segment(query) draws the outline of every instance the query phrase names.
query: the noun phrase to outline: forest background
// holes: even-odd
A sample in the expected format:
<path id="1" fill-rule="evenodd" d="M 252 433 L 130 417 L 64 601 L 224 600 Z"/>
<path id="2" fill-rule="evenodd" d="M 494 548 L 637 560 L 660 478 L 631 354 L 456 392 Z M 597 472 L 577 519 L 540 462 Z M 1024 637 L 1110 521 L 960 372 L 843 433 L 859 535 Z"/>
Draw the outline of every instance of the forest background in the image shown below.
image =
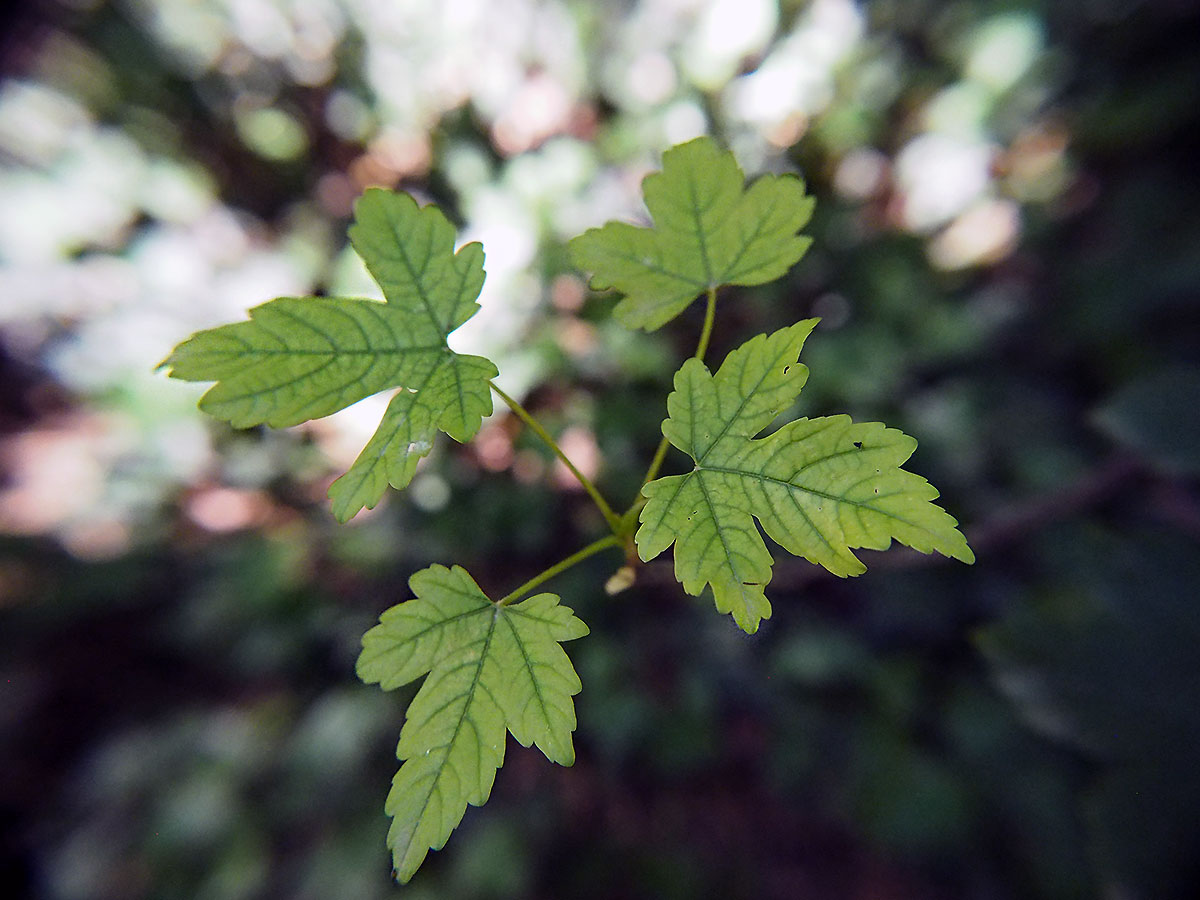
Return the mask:
<path id="1" fill-rule="evenodd" d="M 896 549 L 868 556 L 869 574 L 843 582 L 797 559 L 776 563 L 773 618 L 752 638 L 679 589 L 661 559 L 615 598 L 601 589 L 617 562 L 598 556 L 550 585 L 592 628 L 570 648 L 583 680 L 575 767 L 563 770 L 512 744 L 493 793 L 403 892 L 414 898 L 1165 898 L 1190 896 L 1200 878 L 1200 416 L 1200 188 L 1196 176 L 1200 131 L 1200 9 L 1185 0 L 986 2 L 447 0 L 38 0 L 6 6 L 0 32 L 0 895 L 41 899 L 392 897 L 383 809 L 404 700 L 354 680 L 359 639 L 382 609 L 407 596 L 406 577 L 432 562 L 464 564 L 488 590 L 509 589 L 604 531 L 585 494 L 513 417 L 498 411 L 469 446 L 440 443 L 408 491 L 338 527 L 323 495 L 379 421 L 372 401 L 296 430 L 234 432 L 195 410 L 200 389 L 151 372 L 178 340 L 279 294 L 375 294 L 344 236 L 352 201 L 367 185 L 389 185 L 439 204 L 487 253 L 482 310 L 451 343 L 498 361 L 502 384 L 551 428 L 575 462 L 623 505 L 632 498 L 657 443 L 670 375 L 696 343 L 699 309 L 653 335 L 625 331 L 567 261 L 564 241 L 597 223 L 640 216 L 639 182 L 669 145 L 707 132 L 732 149 L 747 172 L 799 171 L 817 198 L 812 250 L 781 282 L 725 295 L 712 361 L 751 336 L 818 314 L 800 412 L 888 421 L 921 441 L 910 467 L 937 484 L 979 557 L 973 568 Z"/>

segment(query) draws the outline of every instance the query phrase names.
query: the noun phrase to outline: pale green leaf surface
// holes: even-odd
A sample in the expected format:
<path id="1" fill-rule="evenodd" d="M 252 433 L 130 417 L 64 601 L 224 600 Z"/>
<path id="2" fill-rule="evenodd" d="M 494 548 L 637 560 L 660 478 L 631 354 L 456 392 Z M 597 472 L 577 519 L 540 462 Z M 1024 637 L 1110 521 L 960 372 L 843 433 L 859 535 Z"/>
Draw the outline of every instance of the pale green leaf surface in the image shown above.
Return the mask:
<path id="1" fill-rule="evenodd" d="M 362 680 L 391 690 L 427 674 L 408 710 L 396 754 L 402 761 L 385 804 L 393 821 L 388 835 L 398 879 L 407 882 L 431 849 L 440 849 L 464 815 L 467 804 L 482 805 L 489 796 L 495 774 L 503 762 L 506 729 L 524 746 L 536 745 L 550 760 L 569 766 L 574 760 L 572 737 L 576 722 L 572 697 L 581 690 L 580 681 L 560 642 L 587 635 L 587 626 L 553 595 L 545 592 L 508 607 L 492 603 L 463 568 L 432 566 L 413 575 L 409 582 L 415 598 L 390 608 L 364 637 L 357 669 Z"/>
<path id="2" fill-rule="evenodd" d="M 575 265 L 592 273 L 591 286 L 599 290 L 614 288 L 625 295 L 615 308 L 615 316 L 626 326 L 654 330 L 681 313 L 700 294 L 723 285 L 759 285 L 781 277 L 804 254 L 812 239 L 796 234 L 810 219 L 814 201 L 805 194 L 803 181 L 791 175 L 762 175 L 747 191 L 744 175 L 731 152 L 721 151 L 711 138 L 702 137 L 672 148 L 664 154 L 662 171 L 646 177 L 643 186 L 646 206 L 654 220 L 653 228 L 614 222 L 589 230 L 569 243 Z"/>
<path id="3" fill-rule="evenodd" d="M 685 589 L 695 595 L 711 584 L 717 609 L 730 614 L 750 634 L 772 613 L 764 591 L 771 578 L 772 558 L 754 521 L 780 546 L 843 577 L 866 571 L 852 549 L 886 549 L 894 539 L 925 553 L 934 551 L 970 563 L 974 558 L 953 517 L 931 502 L 939 493 L 924 479 L 900 468 L 916 448 L 916 440 L 878 423 L 853 423 L 847 415 L 792 421 L 764 439 L 754 437 L 797 397 L 809 372 L 796 358 L 817 320 L 807 320 L 769 335 L 759 335 L 729 354 L 714 376 L 699 359 L 690 359 L 677 371 L 662 432 L 696 464 L 690 473 L 656 479 L 642 490 L 648 501 L 641 513 L 636 540 L 640 557 L 649 561 L 675 543 L 675 572 Z"/>
<path id="4" fill-rule="evenodd" d="M 411 482 L 418 460 L 429 452 L 438 429 L 459 441 L 470 440 L 492 408 L 488 382 L 498 371 L 487 359 L 453 353 L 447 343 L 448 334 L 472 316 L 484 277 L 482 248 L 475 242 L 454 251 L 455 230 L 435 206 L 420 208 L 410 196 L 372 188 L 356 203 L 356 221 L 350 230 L 352 243 L 381 287 L 387 302 L 344 298 L 278 298 L 250 310 L 250 320 L 202 331 L 180 344 L 162 364 L 175 379 L 217 382 L 200 400 L 201 409 L 240 428 L 263 424 L 282 428 L 331 414 L 379 391 L 399 387 L 375 435 L 347 473 L 329 489 L 335 515 L 341 522 L 376 504 L 389 484 L 399 490 Z"/>

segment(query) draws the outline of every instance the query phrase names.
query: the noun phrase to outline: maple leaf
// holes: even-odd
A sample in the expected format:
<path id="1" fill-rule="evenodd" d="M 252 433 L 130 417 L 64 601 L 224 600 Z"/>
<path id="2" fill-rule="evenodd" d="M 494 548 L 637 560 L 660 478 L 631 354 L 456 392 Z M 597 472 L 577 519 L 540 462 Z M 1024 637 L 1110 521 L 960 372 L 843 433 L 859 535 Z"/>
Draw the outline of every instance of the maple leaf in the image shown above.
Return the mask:
<path id="1" fill-rule="evenodd" d="M 431 849 L 440 849 L 464 815 L 467 804 L 482 805 L 489 796 L 496 772 L 503 762 L 507 729 L 522 746 L 536 744 L 550 760 L 568 766 L 575 760 L 571 736 L 576 724 L 572 697 L 581 690 L 580 680 L 560 643 L 586 635 L 589 629 L 554 594 L 543 593 L 506 607 L 491 601 L 462 567 L 434 566 L 415 573 L 409 582 L 415 598 L 391 607 L 365 636 L 357 667 L 361 680 L 391 690 L 429 673 L 408 709 L 396 753 L 402 763 L 386 801 L 386 812 L 394 818 L 388 836 L 398 879 L 408 881 Z"/>
<path id="2" fill-rule="evenodd" d="M 764 592 L 772 573 L 772 558 L 754 520 L 782 547 L 841 576 L 862 574 L 866 567 L 852 552 L 853 548 L 886 549 L 893 538 L 922 552 L 934 551 L 970 563 L 975 559 L 952 516 L 931 502 L 939 492 L 924 479 L 900 468 L 917 447 L 914 438 L 878 423 L 853 423 L 847 415 L 794 420 L 763 439 L 754 438 L 796 399 L 809 372 L 796 358 L 817 320 L 810 319 L 768 335 L 758 335 L 729 354 L 714 376 L 699 359 L 688 359 L 676 374 L 662 430 L 674 446 L 690 455 L 696 465 L 690 473 L 657 478 L 642 489 L 647 501 L 635 538 L 641 560 L 650 561 L 674 543 L 675 576 L 693 596 L 711 584 L 718 611 L 730 613 L 742 629 L 752 634 L 772 611 Z"/>
<path id="3" fill-rule="evenodd" d="M 383 291 L 386 302 L 354 298 L 280 297 L 250 310 L 250 320 L 198 332 L 180 344 L 162 364 L 172 377 L 192 381 L 217 381 L 200 400 L 201 409 L 242 429 L 263 423 L 281 428 L 328 415 L 381 390 L 398 387 L 376 432 L 347 472 L 332 484 L 329 493 L 336 518 L 343 522 L 379 501 L 388 484 L 400 490 L 412 480 L 418 460 L 429 452 L 438 429 L 461 443 L 471 438 L 492 409 L 489 380 L 499 374 L 489 359 L 452 352 L 446 337 L 479 309 L 476 300 L 484 280 L 482 246 L 472 242 L 454 252 L 455 229 L 435 206 L 420 208 L 410 196 L 372 188 L 357 201 L 350 241 Z"/>
<path id="4" fill-rule="evenodd" d="M 697 296 L 723 285 L 759 285 L 779 278 L 805 253 L 812 239 L 796 234 L 810 219 L 814 201 L 805 195 L 803 180 L 791 175 L 764 175 L 746 189 L 745 178 L 732 153 L 720 150 L 712 138 L 700 137 L 664 152 L 662 171 L 648 176 L 643 183 L 644 201 L 656 224 L 648 228 L 614 221 L 576 237 L 568 244 L 576 267 L 592 272 L 591 286 L 597 290 L 615 288 L 625 295 L 613 312 L 624 325 L 653 331 L 681 313 Z"/>

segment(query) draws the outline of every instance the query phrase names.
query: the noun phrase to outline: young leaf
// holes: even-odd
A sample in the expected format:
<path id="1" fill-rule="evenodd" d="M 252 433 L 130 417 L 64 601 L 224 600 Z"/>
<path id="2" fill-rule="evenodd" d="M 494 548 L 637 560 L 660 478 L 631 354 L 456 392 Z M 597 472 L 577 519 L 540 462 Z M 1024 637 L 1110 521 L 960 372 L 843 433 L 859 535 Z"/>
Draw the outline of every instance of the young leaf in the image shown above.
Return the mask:
<path id="1" fill-rule="evenodd" d="M 240 428 L 262 424 L 283 427 L 326 416 L 370 395 L 398 386 L 378 429 L 354 463 L 329 489 L 335 516 L 342 522 L 379 501 L 389 483 L 398 490 L 411 482 L 418 460 L 429 452 L 438 429 L 460 442 L 470 440 L 492 408 L 488 380 L 498 374 L 495 366 L 484 358 L 453 353 L 446 337 L 475 313 L 484 277 L 482 247 L 474 242 L 454 251 L 455 230 L 436 206 L 419 207 L 410 196 L 372 188 L 357 201 L 351 242 L 382 289 L 387 302 L 341 298 L 278 298 L 250 310 L 250 320 L 201 331 L 180 344 L 162 364 L 174 379 L 217 382 L 200 400 L 201 409 Z"/>
<path id="2" fill-rule="evenodd" d="M 675 575 L 693 596 L 711 584 L 718 610 L 729 613 L 750 634 L 772 613 L 764 591 L 771 577 L 772 558 L 754 522 L 754 518 L 777 544 L 843 577 L 866 571 L 852 548 L 885 549 L 894 538 L 924 553 L 934 551 L 970 563 L 974 558 L 954 519 L 931 501 L 939 494 L 926 480 L 900 468 L 916 448 L 916 440 L 879 423 L 853 423 L 847 415 L 795 420 L 762 440 L 754 437 L 797 397 L 807 378 L 808 368 L 796 361 L 802 346 L 817 320 L 810 319 L 768 335 L 758 335 L 728 355 L 714 377 L 699 359 L 689 359 L 676 374 L 662 433 L 696 462 L 690 473 L 656 479 L 642 490 L 648 501 L 642 510 L 636 541 L 642 561 L 654 558 L 675 543 Z"/>
<path id="3" fill-rule="evenodd" d="M 720 150 L 711 138 L 701 137 L 665 151 L 662 171 L 648 176 L 643 183 L 645 202 L 656 224 L 648 229 L 614 221 L 574 238 L 569 244 L 575 266 L 593 273 L 590 286 L 598 290 L 614 288 L 625 294 L 613 312 L 624 325 L 653 331 L 681 313 L 698 295 L 722 285 L 758 285 L 780 278 L 806 251 L 812 239 L 796 234 L 811 217 L 814 201 L 805 195 L 804 182 L 792 175 L 762 175 L 747 191 L 745 178 L 732 153 Z"/>
<path id="4" fill-rule="evenodd" d="M 390 608 L 364 637 L 357 668 L 360 679 L 391 690 L 429 673 L 408 709 L 396 754 L 402 763 L 386 801 L 386 812 L 394 818 L 388 836 L 398 879 L 406 883 L 431 849 L 440 849 L 464 815 L 467 804 L 482 805 L 489 796 L 496 771 L 503 763 L 506 728 L 522 746 L 537 745 L 550 760 L 568 766 L 575 760 L 571 736 L 576 724 L 572 697 L 582 689 L 579 679 L 560 642 L 587 635 L 588 627 L 553 595 L 545 592 L 508 607 L 492 603 L 463 568 L 434 566 L 415 573 L 409 582 L 415 598 Z"/>

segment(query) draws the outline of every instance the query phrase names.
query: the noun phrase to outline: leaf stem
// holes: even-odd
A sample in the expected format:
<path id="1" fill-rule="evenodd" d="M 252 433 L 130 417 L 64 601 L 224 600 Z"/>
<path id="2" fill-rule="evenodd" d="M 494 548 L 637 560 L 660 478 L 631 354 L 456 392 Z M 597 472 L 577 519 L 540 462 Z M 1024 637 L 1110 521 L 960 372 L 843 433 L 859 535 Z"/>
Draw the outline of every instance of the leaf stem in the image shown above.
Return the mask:
<path id="1" fill-rule="evenodd" d="M 669 439 L 664 435 L 657 448 L 649 468 L 643 480 L 642 487 L 654 480 L 657 476 L 670 445 Z"/>
<path id="2" fill-rule="evenodd" d="M 502 606 L 510 604 L 541 584 L 588 558 L 610 547 L 621 547 L 621 541 L 616 535 L 608 535 L 594 542 L 543 571 L 497 601 L 497 605 Z"/>
<path id="3" fill-rule="evenodd" d="M 704 321 L 700 337 L 693 357 L 702 361 L 707 351 L 714 325 L 717 291 L 716 287 L 709 287 L 707 291 L 707 301 Z M 669 447 L 669 440 L 665 435 L 659 443 L 649 468 L 643 480 L 642 487 L 656 478 L 664 460 Z M 639 498 L 635 499 L 635 508 L 641 501 L 639 491 Z"/>
<path id="4" fill-rule="evenodd" d="M 715 314 L 717 291 L 716 287 L 709 287 L 707 291 L 707 301 L 704 321 L 701 334 L 694 357 L 703 361 L 713 329 Z"/>
<path id="5" fill-rule="evenodd" d="M 555 440 L 537 420 L 517 401 L 506 393 L 493 382 L 489 380 L 490 387 L 506 403 L 513 413 L 547 445 L 578 481 L 594 502 L 614 535 L 620 532 L 620 519 L 594 485 L 569 459 Z"/>

